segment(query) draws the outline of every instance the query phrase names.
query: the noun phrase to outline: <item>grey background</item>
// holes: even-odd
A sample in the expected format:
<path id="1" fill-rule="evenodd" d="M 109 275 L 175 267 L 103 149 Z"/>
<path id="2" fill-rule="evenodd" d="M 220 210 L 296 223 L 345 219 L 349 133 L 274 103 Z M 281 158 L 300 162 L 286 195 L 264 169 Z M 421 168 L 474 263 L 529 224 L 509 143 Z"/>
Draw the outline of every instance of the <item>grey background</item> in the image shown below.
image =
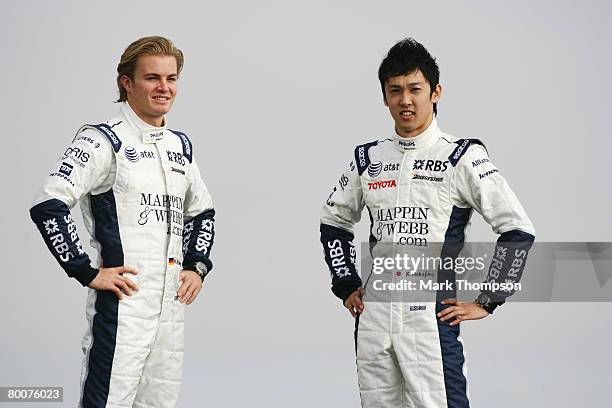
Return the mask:
<path id="1" fill-rule="evenodd" d="M 416 2 L 314 1 L 291 4 L 282 1 L 179 3 L 145 1 L 99 3 L 22 1 L 4 5 L 0 33 L 4 39 L 2 64 L 4 149 L 2 162 L 2 277 L 0 357 L 0 385 L 64 385 L 65 406 L 76 402 L 81 359 L 80 339 L 85 329 L 84 308 L 85 291 L 55 264 L 26 213 L 41 181 L 82 123 L 102 121 L 116 114 L 115 68 L 120 55 L 129 42 L 143 35 L 168 35 L 186 53 L 186 63 L 169 123 L 189 134 L 218 211 L 217 237 L 214 252 L 215 269 L 198 301 L 188 309 L 185 376 L 180 406 L 265 407 L 358 406 L 351 319 L 332 294 L 318 239 L 318 212 L 349 159 L 354 145 L 389 135 L 393 126 L 382 100 L 376 73 L 381 58 L 395 41 L 409 35 L 424 43 L 438 60 L 444 89 L 437 122 L 447 133 L 484 139 L 495 163 L 508 179 L 536 225 L 539 241 L 610 241 L 610 90 L 609 21 L 612 9 L 609 2 L 525 1 L 503 2 L 471 1 Z M 469 363 L 469 382 L 472 406 L 601 406 L 608 403 L 612 306 L 608 303 L 567 303 L 563 304 L 513 304 L 488 319 L 463 325 Z M 494 239 L 488 227 L 478 220 L 473 228 L 472 240 Z M 367 227 L 364 223 L 357 230 L 365 240 Z"/>

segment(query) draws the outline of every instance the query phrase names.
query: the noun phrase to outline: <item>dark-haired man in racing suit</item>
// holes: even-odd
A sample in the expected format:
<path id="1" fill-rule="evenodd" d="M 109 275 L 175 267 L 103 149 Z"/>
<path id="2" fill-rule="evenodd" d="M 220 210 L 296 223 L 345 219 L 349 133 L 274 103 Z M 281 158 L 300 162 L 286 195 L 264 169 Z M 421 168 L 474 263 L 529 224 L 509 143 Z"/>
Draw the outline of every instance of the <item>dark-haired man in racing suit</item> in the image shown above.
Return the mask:
<path id="1" fill-rule="evenodd" d="M 356 147 L 349 167 L 342 175 L 323 208 L 321 219 L 321 238 L 327 263 L 332 275 L 332 290 L 356 318 L 356 337 L 358 380 L 363 407 L 469 407 L 463 349 L 458 322 L 483 318 L 504 301 L 498 293 L 482 293 L 476 302 L 459 302 L 454 299 L 414 303 L 403 301 L 364 301 L 364 286 L 356 268 L 353 227 L 360 219 L 363 208 L 367 207 L 371 222 L 370 240 L 374 247 L 381 243 L 394 243 L 399 247 L 426 247 L 434 243 L 463 242 L 467 225 L 474 209 L 481 214 L 499 236 L 498 247 L 517 242 L 521 250 L 509 252 L 499 273 L 487 279 L 506 282 L 510 279 L 518 280 L 534 235 L 534 228 L 523 208 L 503 177 L 491 161 L 483 144 L 479 140 L 457 138 L 444 133 L 438 128 L 433 112 L 442 92 L 436 78 L 431 80 L 422 73 L 429 68 L 418 64 L 407 71 L 394 71 L 381 78 L 385 101 L 395 122 L 395 135 Z M 404 49 L 395 51 L 415 54 L 422 51 L 414 40 L 405 40 Z M 514 278 L 509 271 L 513 263 L 522 266 Z M 404 54 L 396 59 L 407 59 Z"/>

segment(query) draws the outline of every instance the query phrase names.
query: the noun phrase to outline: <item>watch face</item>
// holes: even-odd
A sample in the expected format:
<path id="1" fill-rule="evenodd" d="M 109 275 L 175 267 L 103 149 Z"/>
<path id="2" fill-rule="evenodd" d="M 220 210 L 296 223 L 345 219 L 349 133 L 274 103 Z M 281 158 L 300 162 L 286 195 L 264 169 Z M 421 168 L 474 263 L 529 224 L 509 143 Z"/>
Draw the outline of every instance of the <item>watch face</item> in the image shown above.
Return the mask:
<path id="1" fill-rule="evenodd" d="M 481 294 L 480 297 L 479 302 L 483 304 L 487 304 L 491 302 L 491 300 L 489 296 L 484 294 Z"/>
<path id="2" fill-rule="evenodd" d="M 197 271 L 200 275 L 206 275 L 207 271 L 207 269 L 206 265 L 202 262 L 197 262 L 195 265 L 195 267 Z"/>

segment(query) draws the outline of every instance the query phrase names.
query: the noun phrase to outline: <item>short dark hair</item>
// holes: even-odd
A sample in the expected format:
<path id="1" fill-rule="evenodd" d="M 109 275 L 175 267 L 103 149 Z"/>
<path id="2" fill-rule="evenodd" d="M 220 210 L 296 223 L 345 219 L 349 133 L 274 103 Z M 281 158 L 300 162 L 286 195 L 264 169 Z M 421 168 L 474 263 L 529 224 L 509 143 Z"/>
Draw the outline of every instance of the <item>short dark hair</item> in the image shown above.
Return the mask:
<path id="1" fill-rule="evenodd" d="M 435 91 L 436 87 L 439 83 L 439 68 L 435 60 L 424 46 L 412 38 L 405 38 L 396 43 L 388 52 L 386 56 L 381 63 L 378 71 L 378 75 L 384 99 L 386 103 L 385 84 L 390 78 L 414 72 L 420 70 L 430 85 L 430 96 Z M 433 103 L 433 113 L 437 115 L 437 104 Z"/>

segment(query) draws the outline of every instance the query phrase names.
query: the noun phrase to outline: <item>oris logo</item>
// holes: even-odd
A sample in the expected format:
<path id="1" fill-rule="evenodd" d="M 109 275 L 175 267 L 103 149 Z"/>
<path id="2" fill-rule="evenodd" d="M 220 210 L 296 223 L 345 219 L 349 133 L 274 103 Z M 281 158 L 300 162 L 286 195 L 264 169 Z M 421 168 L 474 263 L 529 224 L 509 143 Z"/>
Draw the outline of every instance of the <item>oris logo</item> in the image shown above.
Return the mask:
<path id="1" fill-rule="evenodd" d="M 393 180 L 386 180 L 368 183 L 368 190 L 375 190 L 381 188 L 381 189 L 386 188 L 395 188 L 396 186 L 396 180 L 392 179 Z"/>
<path id="2" fill-rule="evenodd" d="M 126 157 L 130 162 L 134 162 L 135 163 L 139 161 L 139 158 L 138 153 L 135 148 L 131 146 L 127 146 L 124 152 Z"/>
<path id="3" fill-rule="evenodd" d="M 368 168 L 368 173 L 370 177 L 374 178 L 378 176 L 381 172 L 383 167 L 382 163 L 379 161 L 370 164 Z"/>
<path id="4" fill-rule="evenodd" d="M 413 166 L 413 170 L 422 170 L 431 171 L 442 172 L 447 170 L 449 161 L 431 160 L 424 160 L 416 159 Z"/>
<path id="5" fill-rule="evenodd" d="M 90 154 L 77 147 L 69 147 L 64 153 L 64 154 L 63 158 L 67 158 L 69 157 L 81 162 L 82 163 L 87 163 L 90 157 Z"/>

